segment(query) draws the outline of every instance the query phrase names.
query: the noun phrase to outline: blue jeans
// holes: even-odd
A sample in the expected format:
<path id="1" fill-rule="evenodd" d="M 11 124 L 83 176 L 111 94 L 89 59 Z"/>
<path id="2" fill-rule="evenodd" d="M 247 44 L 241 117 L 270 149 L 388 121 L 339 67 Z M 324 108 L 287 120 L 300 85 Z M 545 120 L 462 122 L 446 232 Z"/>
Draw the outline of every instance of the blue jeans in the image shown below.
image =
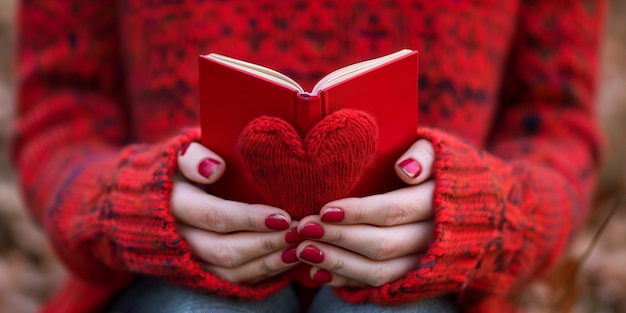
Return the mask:
<path id="1" fill-rule="evenodd" d="M 105 312 L 110 313 L 190 313 L 219 312 L 249 312 L 288 313 L 301 312 L 301 308 L 298 302 L 298 297 L 295 286 L 291 286 L 261 301 L 249 301 L 219 297 L 212 294 L 188 290 L 177 287 L 158 279 L 145 277 L 139 279 L 115 298 Z M 389 312 L 451 313 L 459 311 L 448 298 L 435 298 L 393 307 L 386 307 L 373 304 L 350 304 L 337 297 L 330 287 L 322 287 L 314 298 L 309 309 L 308 313 L 355 312 L 374 312 L 378 313 Z"/>

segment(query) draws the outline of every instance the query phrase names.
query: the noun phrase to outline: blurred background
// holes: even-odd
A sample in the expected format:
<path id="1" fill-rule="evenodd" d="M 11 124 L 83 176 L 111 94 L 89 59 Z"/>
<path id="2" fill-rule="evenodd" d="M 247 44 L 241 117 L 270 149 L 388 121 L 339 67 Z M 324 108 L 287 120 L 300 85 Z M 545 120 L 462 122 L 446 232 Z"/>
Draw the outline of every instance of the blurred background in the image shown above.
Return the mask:
<path id="1" fill-rule="evenodd" d="M 576 277 L 572 275 L 576 262 L 591 243 L 603 220 L 619 199 L 626 194 L 626 0 L 612 0 L 606 26 L 606 32 L 602 46 L 601 87 L 598 97 L 599 113 L 598 118 L 606 133 L 608 153 L 600 175 L 599 183 L 595 193 L 593 213 L 586 228 L 576 239 L 561 264 L 545 277 L 528 286 L 518 297 L 524 312 L 626 312 L 626 205 L 610 220 L 600 238 L 577 272 Z M 45 238 L 26 213 L 16 185 L 16 178 L 9 161 L 7 151 L 9 132 L 12 121 L 12 105 L 14 100 L 12 74 L 12 56 L 15 36 L 14 21 L 15 0 L 0 0 L 0 312 L 34 312 L 38 304 L 51 294 L 65 273 L 55 258 Z"/>

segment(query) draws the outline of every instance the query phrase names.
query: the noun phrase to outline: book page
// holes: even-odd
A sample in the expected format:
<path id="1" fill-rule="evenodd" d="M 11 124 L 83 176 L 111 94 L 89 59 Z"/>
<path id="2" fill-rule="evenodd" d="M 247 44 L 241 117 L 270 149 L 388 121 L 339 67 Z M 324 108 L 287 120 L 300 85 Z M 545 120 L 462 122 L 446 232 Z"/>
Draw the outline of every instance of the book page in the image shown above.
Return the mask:
<path id="1" fill-rule="evenodd" d="M 239 69 L 262 77 L 269 80 L 280 84 L 291 89 L 293 89 L 301 93 L 305 92 L 301 86 L 296 82 L 294 80 L 283 74 L 274 70 L 255 64 L 240 60 L 221 55 L 216 53 L 212 53 L 205 56 L 221 63 L 235 67 Z"/>
<path id="2" fill-rule="evenodd" d="M 394 53 L 377 58 L 356 63 L 339 69 L 330 73 L 320 80 L 314 87 L 310 94 L 314 95 L 318 94 L 320 90 L 324 89 L 358 75 L 377 66 L 384 64 L 401 57 L 411 53 L 413 51 L 408 49 L 404 49 Z"/>

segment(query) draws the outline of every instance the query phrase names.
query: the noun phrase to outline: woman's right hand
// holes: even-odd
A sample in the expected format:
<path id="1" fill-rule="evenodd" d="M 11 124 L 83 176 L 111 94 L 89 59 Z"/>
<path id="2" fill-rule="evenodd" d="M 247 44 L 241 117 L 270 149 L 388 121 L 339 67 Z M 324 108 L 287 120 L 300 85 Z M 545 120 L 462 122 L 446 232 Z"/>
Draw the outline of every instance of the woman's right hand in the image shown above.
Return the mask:
<path id="1" fill-rule="evenodd" d="M 178 229 L 188 242 L 192 252 L 199 262 L 203 263 L 204 269 L 223 279 L 236 283 L 256 283 L 284 272 L 298 264 L 295 246 L 299 241 L 295 227 L 298 223 L 291 220 L 290 215 L 283 210 L 270 206 L 258 204 L 249 204 L 222 199 L 208 194 L 198 186 L 214 183 L 221 177 L 225 169 L 224 159 L 195 142 L 181 148 L 178 158 L 179 171 L 175 174 L 171 202 L 171 210 L 177 222 Z"/>

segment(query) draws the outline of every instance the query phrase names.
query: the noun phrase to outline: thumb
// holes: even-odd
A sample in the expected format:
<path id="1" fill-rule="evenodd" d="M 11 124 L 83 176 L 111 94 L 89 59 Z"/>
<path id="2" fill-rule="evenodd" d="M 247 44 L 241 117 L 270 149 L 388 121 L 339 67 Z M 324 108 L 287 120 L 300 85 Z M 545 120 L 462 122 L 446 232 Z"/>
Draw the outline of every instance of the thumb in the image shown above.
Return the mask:
<path id="1" fill-rule="evenodd" d="M 406 183 L 412 185 L 416 185 L 425 181 L 431 177 L 432 164 L 434 159 L 434 149 L 432 143 L 424 138 L 414 143 L 398 160 L 395 165 L 395 170 L 398 176 Z"/>
<path id="2" fill-rule="evenodd" d="M 219 156 L 207 148 L 196 142 L 192 142 L 184 145 L 180 148 L 177 161 L 179 170 L 184 177 L 193 182 L 203 184 L 210 184 L 215 182 L 223 175 L 226 166 L 224 160 Z"/>

